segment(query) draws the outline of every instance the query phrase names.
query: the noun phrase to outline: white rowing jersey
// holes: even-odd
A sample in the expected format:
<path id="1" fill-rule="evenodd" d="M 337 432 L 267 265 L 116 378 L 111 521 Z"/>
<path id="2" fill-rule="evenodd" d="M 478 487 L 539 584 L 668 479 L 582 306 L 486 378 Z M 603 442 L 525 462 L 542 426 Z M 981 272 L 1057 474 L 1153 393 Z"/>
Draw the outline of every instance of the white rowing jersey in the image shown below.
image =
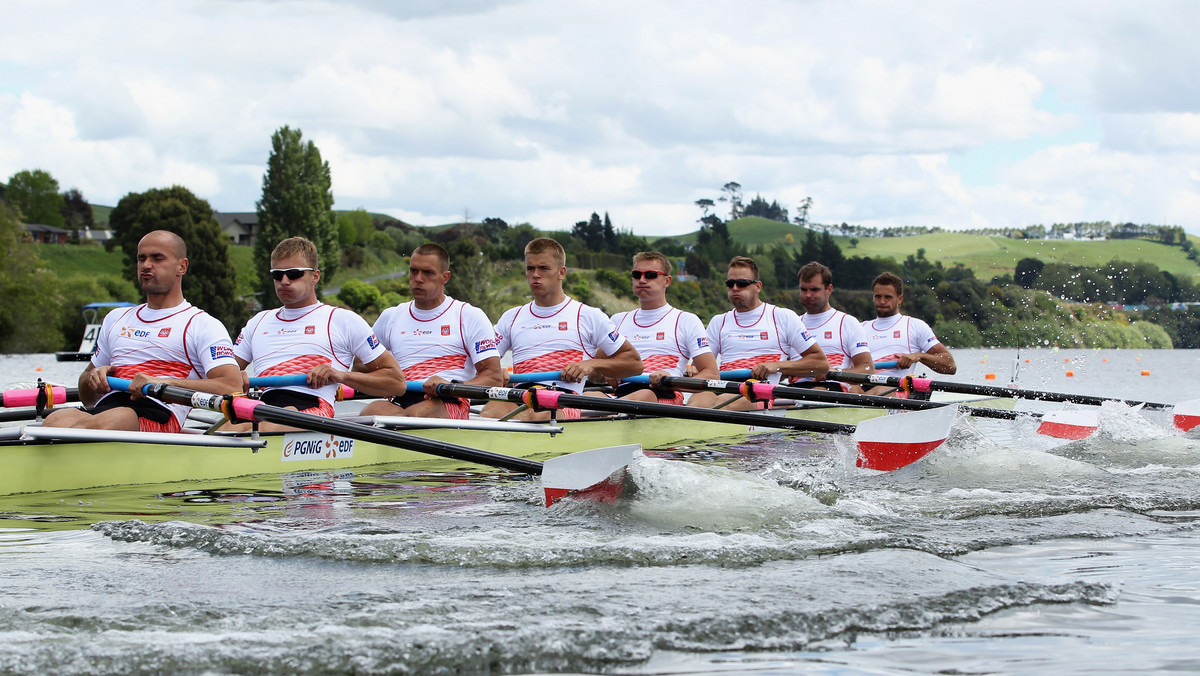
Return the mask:
<path id="1" fill-rule="evenodd" d="M 364 319 L 352 311 L 319 303 L 300 308 L 280 308 L 259 312 L 243 328 L 234 345 L 234 355 L 248 363 L 247 372 L 251 377 L 305 374 L 315 366 L 328 363 L 336 371 L 349 372 L 356 357 L 366 365 L 384 354 L 385 350 Z M 331 384 L 320 388 L 301 385 L 282 388 L 315 396 L 331 404 L 336 398 L 338 384 Z"/>
<path id="2" fill-rule="evenodd" d="M 879 318 L 865 324 L 864 327 L 870 350 L 876 362 L 895 361 L 898 355 L 926 352 L 940 343 L 929 325 L 920 319 L 900 314 L 896 314 L 889 317 Z M 876 373 L 883 376 L 899 377 L 912 374 L 916 367 L 915 363 L 907 368 L 877 369 Z"/>
<path id="3" fill-rule="evenodd" d="M 612 320 L 619 333 L 627 338 L 642 358 L 645 374 L 666 370 L 673 376 L 685 376 L 688 362 L 701 354 L 711 353 L 708 338 L 703 325 L 695 314 L 682 311 L 668 304 L 649 311 L 640 309 L 614 314 Z"/>
<path id="4" fill-rule="evenodd" d="M 712 318 L 706 331 L 712 351 L 719 355 L 719 364 L 722 371 L 736 369 L 748 369 L 760 363 L 775 361 L 791 361 L 800 359 L 803 353 L 817 343 L 805 330 L 800 318 L 794 311 L 763 302 L 758 308 L 744 313 L 732 310 Z M 774 384 L 780 381 L 780 373 L 774 373 L 767 380 Z"/>
<path id="5" fill-rule="evenodd" d="M 110 366 L 109 375 L 130 380 L 139 373 L 161 378 L 202 379 L 214 368 L 228 364 L 237 366 L 227 330 L 221 322 L 202 310 L 184 302 L 171 308 L 151 309 L 145 304 L 110 313 L 104 318 L 91 362 L 95 366 Z M 164 404 L 182 427 L 191 407 L 175 404 Z"/>
<path id="6" fill-rule="evenodd" d="M 411 301 L 384 310 L 374 325 L 375 333 L 396 358 L 408 380 L 421 380 L 436 375 L 450 381 L 469 381 L 477 375 L 476 365 L 487 358 L 498 357 L 495 333 L 489 320 L 481 309 L 448 297 L 433 310 L 421 310 Z"/>
<path id="7" fill-rule="evenodd" d="M 870 352 L 863 328 L 858 320 L 844 312 L 831 308 L 825 312 L 817 314 L 806 313 L 800 317 L 808 334 L 820 344 L 828 360 L 831 370 L 850 368 L 854 356 Z M 813 377 L 795 379 L 796 382 L 811 381 Z"/>
<path id="8" fill-rule="evenodd" d="M 507 310 L 494 327 L 499 355 L 512 349 L 513 369 L 514 374 L 558 371 L 568 364 L 581 360 L 595 358 L 599 352 L 612 356 L 627 340 L 601 310 L 569 298 L 554 307 L 543 307 L 531 303 Z M 583 391 L 584 383 L 555 380 L 544 382 L 579 393 Z"/>

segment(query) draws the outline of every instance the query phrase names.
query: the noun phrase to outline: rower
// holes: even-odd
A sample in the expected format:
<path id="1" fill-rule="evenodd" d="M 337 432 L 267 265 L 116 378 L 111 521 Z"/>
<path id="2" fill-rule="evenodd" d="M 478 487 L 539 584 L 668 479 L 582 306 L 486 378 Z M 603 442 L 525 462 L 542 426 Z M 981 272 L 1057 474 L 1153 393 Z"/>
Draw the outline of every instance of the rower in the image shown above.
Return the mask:
<path id="1" fill-rule="evenodd" d="M 683 392 L 659 389 L 658 384 L 664 376 L 684 376 L 690 360 L 697 371 L 694 377 L 714 380 L 720 377 L 716 361 L 711 351 L 703 323 L 695 314 L 672 307 L 666 300 L 666 292 L 672 281 L 672 265 L 665 255 L 656 251 L 639 252 L 633 257 L 632 288 L 639 301 L 639 309 L 613 315 L 612 320 L 619 332 L 629 340 L 642 358 L 644 373 L 649 376 L 650 384 L 625 383 L 617 386 L 616 397 L 634 400 L 676 404 L 683 404 Z M 696 392 L 689 397 L 688 405 L 711 407 L 717 398 L 713 392 Z"/>
<path id="2" fill-rule="evenodd" d="M 316 291 L 321 275 L 316 246 L 303 236 L 283 239 L 272 251 L 270 272 L 281 308 L 260 311 L 245 325 L 234 344 L 234 354 L 248 387 L 250 377 L 306 374 L 308 384 L 268 388 L 261 396 L 263 403 L 333 418 L 338 385 L 342 384 L 374 396 L 397 396 L 405 392 L 404 375 L 393 356 L 379 341 L 368 323 L 352 311 L 323 304 L 318 300 Z M 261 431 L 282 431 L 294 429 L 265 421 L 260 426 Z M 364 364 L 362 371 L 351 371 L 356 360 Z M 238 430 L 249 427 L 243 424 L 224 428 Z"/>
<path id="3" fill-rule="evenodd" d="M 806 310 L 801 319 L 807 331 L 820 345 L 832 369 L 839 369 L 849 372 L 868 374 L 874 373 L 873 362 L 864 331 L 859 321 L 846 313 L 832 308 L 829 301 L 833 291 L 833 273 L 827 266 L 815 261 L 802 266 L 798 273 L 800 285 L 800 299 Z M 857 384 L 823 380 L 824 374 L 813 378 L 806 377 L 792 381 L 802 387 L 806 383 L 820 383 L 819 389 L 833 388 L 854 393 L 862 393 L 863 389 Z"/>
<path id="4" fill-rule="evenodd" d="M 535 383 L 580 393 L 589 377 L 600 379 L 623 378 L 643 373 L 642 361 L 636 350 L 616 328 L 604 312 L 564 295 L 563 283 L 567 273 L 565 251 L 557 241 L 545 237 L 532 240 L 525 247 L 526 276 L 533 299 L 531 303 L 507 310 L 494 326 L 501 356 L 511 349 L 514 373 L 559 372 L 560 379 Z M 514 411 L 516 404 L 500 401 L 490 401 L 483 410 L 483 416 L 500 418 Z M 515 418 L 521 420 L 542 420 L 550 418 L 548 411 L 523 411 Z M 579 418 L 580 409 L 566 408 L 559 411 L 564 419 Z"/>
<path id="5" fill-rule="evenodd" d="M 728 298 L 733 306 L 731 311 L 713 317 L 707 328 L 710 348 L 719 355 L 720 370 L 750 369 L 752 378 L 778 384 L 782 377 L 814 377 L 825 374 L 829 369 L 829 364 L 819 344 L 805 331 L 803 323 L 794 311 L 763 302 L 759 296 L 763 286 L 756 262 L 749 257 L 736 256 L 729 263 L 726 282 Z M 740 395 L 728 394 L 719 399 L 717 405 L 743 410 L 756 408 L 758 404 L 745 399 L 729 402 Z"/>
<path id="6" fill-rule="evenodd" d="M 880 362 L 897 361 L 897 367 L 877 370 L 879 376 L 900 377 L 912 374 L 919 363 L 938 373 L 949 375 L 956 373 L 956 365 L 952 354 L 937 338 L 928 324 L 917 318 L 900 314 L 899 309 L 903 299 L 903 283 L 900 277 L 890 272 L 883 272 L 873 280 L 873 297 L 877 318 L 863 325 L 871 352 Z M 888 393 L 890 388 L 878 386 L 867 392 L 881 394 Z M 905 396 L 902 389 L 894 396 Z M 928 399 L 928 393 L 913 393 L 922 394 Z"/>
<path id="7" fill-rule="evenodd" d="M 142 396 L 142 388 L 151 383 L 163 383 L 215 394 L 238 392 L 241 383 L 227 329 L 220 321 L 184 300 L 181 282 L 189 267 L 186 244 L 178 234 L 164 230 L 155 230 L 142 237 L 138 244 L 136 267 L 138 284 L 146 296 L 146 303 L 109 313 L 103 320 L 93 356 L 78 381 L 79 397 L 88 409 L 57 409 L 46 418 L 44 426 L 98 429 L 179 432 L 191 407 L 165 403 Z M 108 375 L 132 380 L 129 393 L 112 391 L 107 380 Z"/>
<path id="8" fill-rule="evenodd" d="M 409 269 L 409 288 L 414 300 L 385 309 L 374 325 L 374 331 L 384 346 L 394 353 L 406 377 L 413 380 L 424 380 L 424 391 L 370 403 L 362 411 L 362 415 L 385 415 L 467 419 L 469 415 L 469 400 L 436 396 L 436 385 L 453 382 L 489 387 L 502 385 L 502 370 L 494 331 L 489 319 L 481 309 L 446 295 L 445 286 L 451 278 L 449 253 L 437 243 L 426 243 L 416 248 L 411 255 Z"/>

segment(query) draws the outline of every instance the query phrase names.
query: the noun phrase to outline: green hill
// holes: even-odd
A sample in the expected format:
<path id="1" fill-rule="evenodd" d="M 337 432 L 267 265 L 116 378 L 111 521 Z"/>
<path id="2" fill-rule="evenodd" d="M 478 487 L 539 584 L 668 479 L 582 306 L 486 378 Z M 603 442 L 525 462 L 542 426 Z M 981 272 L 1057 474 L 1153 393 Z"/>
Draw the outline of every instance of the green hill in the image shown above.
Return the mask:
<path id="1" fill-rule="evenodd" d="M 833 237 L 846 256 L 887 257 L 900 260 L 924 248 L 926 258 L 949 267 L 960 264 L 972 270 L 978 278 L 986 279 L 1013 272 L 1017 262 L 1023 258 L 1035 258 L 1047 263 L 1063 263 L 1099 266 L 1115 258 L 1131 262 L 1146 262 L 1174 275 L 1200 282 L 1200 265 L 1190 260 L 1181 248 L 1143 239 L 1113 239 L 1101 241 L 1033 239 L 1025 240 L 965 233 L 943 232 L 901 237 L 858 237 L 855 247 L 850 244 L 851 237 Z M 748 247 L 768 247 L 785 242 L 790 233 L 796 246 L 802 243 L 808 231 L 800 226 L 749 216 L 729 223 L 728 228 L 733 239 Z M 672 238 L 683 243 L 695 243 L 697 232 Z M 1200 246 L 1200 238 L 1189 236 L 1194 244 Z"/>

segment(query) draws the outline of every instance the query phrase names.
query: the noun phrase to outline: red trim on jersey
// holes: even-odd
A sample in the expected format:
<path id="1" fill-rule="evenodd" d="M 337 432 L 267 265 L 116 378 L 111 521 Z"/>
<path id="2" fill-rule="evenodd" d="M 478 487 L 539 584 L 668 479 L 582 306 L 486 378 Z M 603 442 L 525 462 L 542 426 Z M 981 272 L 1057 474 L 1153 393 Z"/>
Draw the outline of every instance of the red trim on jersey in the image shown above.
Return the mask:
<path id="1" fill-rule="evenodd" d="M 318 303 L 313 309 L 293 319 L 286 319 L 281 316 L 282 307 L 278 309 L 275 315 L 278 320 L 285 322 L 290 322 L 297 321 L 318 310 L 325 305 L 322 303 Z"/>
<path id="2" fill-rule="evenodd" d="M 153 323 L 173 317 L 194 307 L 189 304 L 188 307 L 176 312 L 157 319 L 151 320 L 142 319 L 140 315 L 140 310 L 143 308 L 148 308 L 148 304 L 144 304 L 137 307 L 136 310 L 138 320 L 147 323 Z"/>

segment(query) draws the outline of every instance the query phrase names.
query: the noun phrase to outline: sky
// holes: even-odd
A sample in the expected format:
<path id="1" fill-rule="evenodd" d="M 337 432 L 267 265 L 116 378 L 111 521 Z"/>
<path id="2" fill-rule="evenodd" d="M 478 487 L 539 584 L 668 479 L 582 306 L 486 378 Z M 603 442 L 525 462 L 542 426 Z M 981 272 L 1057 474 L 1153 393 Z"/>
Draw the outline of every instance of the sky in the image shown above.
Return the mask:
<path id="1" fill-rule="evenodd" d="M 756 194 L 790 209 L 811 196 L 810 222 L 880 227 L 920 225 L 955 229 L 1098 221 L 1178 225 L 1200 235 L 1200 3 L 1189 1 L 855 1 L 459 0 L 255 1 L 5 0 L 0 28 L 0 182 L 20 170 L 43 169 L 94 204 L 114 205 L 126 194 L 179 183 L 224 212 L 254 211 L 274 134 L 284 124 L 301 130 L 330 165 L 336 209 L 366 208 L 421 226 L 493 217 L 555 231 L 607 211 L 617 227 L 650 237 L 693 232 L 702 213 L 695 201 L 720 197 L 725 183 L 740 182 L 747 203 Z"/>

